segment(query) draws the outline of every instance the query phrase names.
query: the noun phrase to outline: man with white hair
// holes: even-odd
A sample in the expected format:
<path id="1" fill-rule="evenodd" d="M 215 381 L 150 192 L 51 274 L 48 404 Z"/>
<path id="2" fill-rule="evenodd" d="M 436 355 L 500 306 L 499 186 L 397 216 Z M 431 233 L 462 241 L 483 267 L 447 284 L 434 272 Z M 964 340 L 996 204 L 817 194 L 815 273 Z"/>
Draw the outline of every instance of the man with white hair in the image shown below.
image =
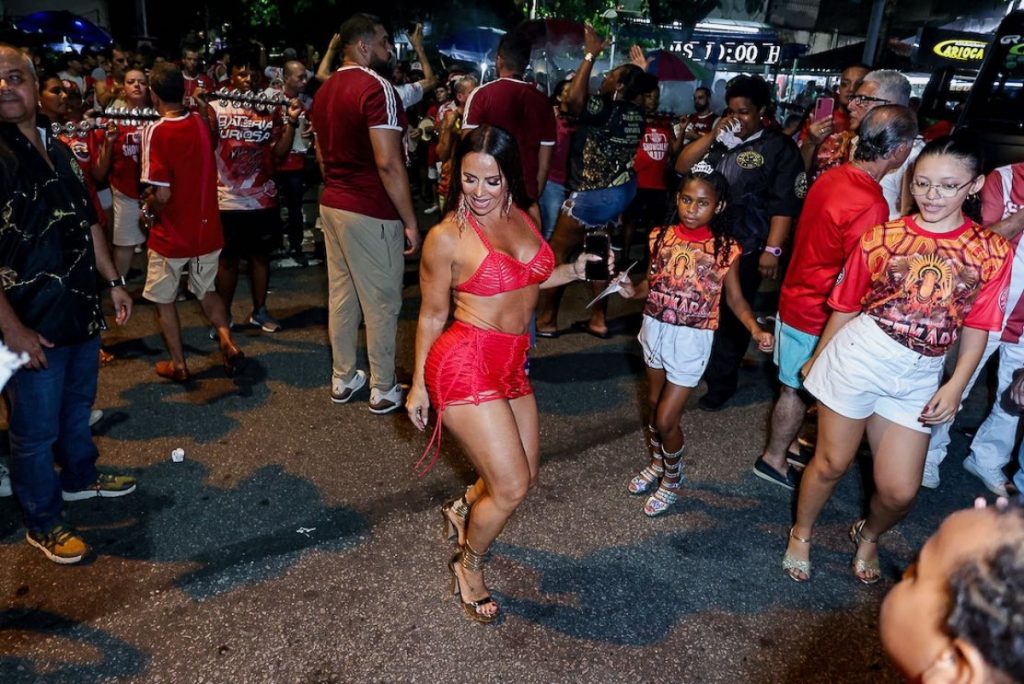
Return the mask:
<path id="1" fill-rule="evenodd" d="M 908 106 L 911 93 L 911 84 L 905 76 L 895 70 L 874 70 L 865 75 L 855 93 L 849 100 L 850 127 L 847 131 L 834 133 L 823 141 L 818 150 L 831 150 L 831 154 L 823 156 L 820 152 L 817 156 L 817 165 L 813 172 L 815 179 L 827 170 L 852 160 L 860 124 L 866 114 L 877 106 L 889 104 Z M 900 203 L 904 175 L 923 147 L 924 141 L 919 136 L 915 141 L 909 156 L 902 166 L 888 173 L 880 182 L 883 194 L 889 207 L 889 219 L 899 217 L 905 208 Z"/>

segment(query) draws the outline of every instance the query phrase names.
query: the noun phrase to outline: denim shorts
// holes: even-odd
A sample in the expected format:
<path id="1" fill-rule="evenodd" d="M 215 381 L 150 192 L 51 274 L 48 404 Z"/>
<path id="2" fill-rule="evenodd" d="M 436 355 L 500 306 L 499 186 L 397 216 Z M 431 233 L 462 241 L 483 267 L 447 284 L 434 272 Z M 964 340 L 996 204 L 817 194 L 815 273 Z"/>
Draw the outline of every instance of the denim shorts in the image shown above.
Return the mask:
<path id="1" fill-rule="evenodd" d="M 594 228 L 618 221 L 621 215 L 630 204 L 637 193 L 637 182 L 635 177 L 625 184 L 608 188 L 584 191 L 573 191 L 562 206 L 562 210 L 586 228 Z"/>

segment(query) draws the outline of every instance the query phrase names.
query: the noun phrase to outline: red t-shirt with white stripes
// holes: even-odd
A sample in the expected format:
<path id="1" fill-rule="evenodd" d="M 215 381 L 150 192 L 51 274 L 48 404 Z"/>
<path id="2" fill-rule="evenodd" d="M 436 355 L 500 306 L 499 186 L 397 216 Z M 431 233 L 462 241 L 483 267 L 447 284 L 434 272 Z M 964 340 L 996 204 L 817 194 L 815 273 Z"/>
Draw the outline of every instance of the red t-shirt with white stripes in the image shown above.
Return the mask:
<path id="1" fill-rule="evenodd" d="M 352 66 L 341 68 L 319 88 L 314 98 L 312 120 L 323 163 L 325 188 L 320 199 L 322 205 L 384 220 L 399 220 L 399 215 L 384 187 L 379 174 L 370 137 L 370 129 L 394 130 L 403 140 L 407 122 L 403 106 L 393 86 L 378 74 L 367 68 Z"/>
<path id="2" fill-rule="evenodd" d="M 142 182 L 152 185 L 170 187 L 171 199 L 158 215 L 156 224 L 151 228 L 148 240 L 149 248 L 167 258 L 189 258 L 202 255 L 224 247 L 218 206 L 217 189 L 217 173 L 211 133 L 206 122 L 195 112 L 173 118 L 162 118 L 145 129 L 142 142 L 141 165 Z"/>

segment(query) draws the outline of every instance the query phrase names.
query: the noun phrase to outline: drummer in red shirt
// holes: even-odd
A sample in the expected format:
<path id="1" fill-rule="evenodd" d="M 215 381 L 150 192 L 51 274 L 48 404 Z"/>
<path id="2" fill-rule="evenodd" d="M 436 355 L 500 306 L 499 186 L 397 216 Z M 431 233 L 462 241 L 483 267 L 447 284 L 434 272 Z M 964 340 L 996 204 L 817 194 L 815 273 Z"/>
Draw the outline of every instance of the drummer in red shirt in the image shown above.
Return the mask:
<path id="1" fill-rule="evenodd" d="M 187 265 L 189 289 L 199 301 L 205 314 L 216 329 L 227 376 L 234 376 L 245 356 L 232 340 L 225 305 L 215 288 L 219 254 L 224 244 L 217 199 L 217 172 L 210 129 L 201 116 L 188 110 L 183 103 L 185 88 L 182 72 L 171 63 L 155 65 L 150 76 L 154 103 L 162 118 L 145 129 L 142 140 L 141 181 L 151 186 L 146 195 L 147 204 L 157 215 L 149 236 L 149 265 L 143 297 L 156 304 L 161 330 L 172 358 L 156 363 L 156 374 L 176 382 L 190 380 L 182 345 L 180 323 L 175 303 L 183 270 Z"/>

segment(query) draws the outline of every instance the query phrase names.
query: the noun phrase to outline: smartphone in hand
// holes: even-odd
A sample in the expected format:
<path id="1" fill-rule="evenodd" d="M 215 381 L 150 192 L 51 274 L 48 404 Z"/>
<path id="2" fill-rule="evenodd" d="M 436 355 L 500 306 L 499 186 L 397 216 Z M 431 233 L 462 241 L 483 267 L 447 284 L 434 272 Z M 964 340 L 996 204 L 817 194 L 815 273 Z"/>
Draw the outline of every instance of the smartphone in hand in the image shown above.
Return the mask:
<path id="1" fill-rule="evenodd" d="M 830 97 L 821 97 L 817 99 L 813 116 L 813 120 L 816 122 L 832 118 L 833 112 L 834 112 L 835 100 Z"/>
<path id="2" fill-rule="evenodd" d="M 603 231 L 593 231 L 585 234 L 583 249 L 585 253 L 598 255 L 602 259 L 585 262 L 585 277 L 587 281 L 604 281 L 610 278 L 608 259 L 610 244 L 609 235 Z"/>

